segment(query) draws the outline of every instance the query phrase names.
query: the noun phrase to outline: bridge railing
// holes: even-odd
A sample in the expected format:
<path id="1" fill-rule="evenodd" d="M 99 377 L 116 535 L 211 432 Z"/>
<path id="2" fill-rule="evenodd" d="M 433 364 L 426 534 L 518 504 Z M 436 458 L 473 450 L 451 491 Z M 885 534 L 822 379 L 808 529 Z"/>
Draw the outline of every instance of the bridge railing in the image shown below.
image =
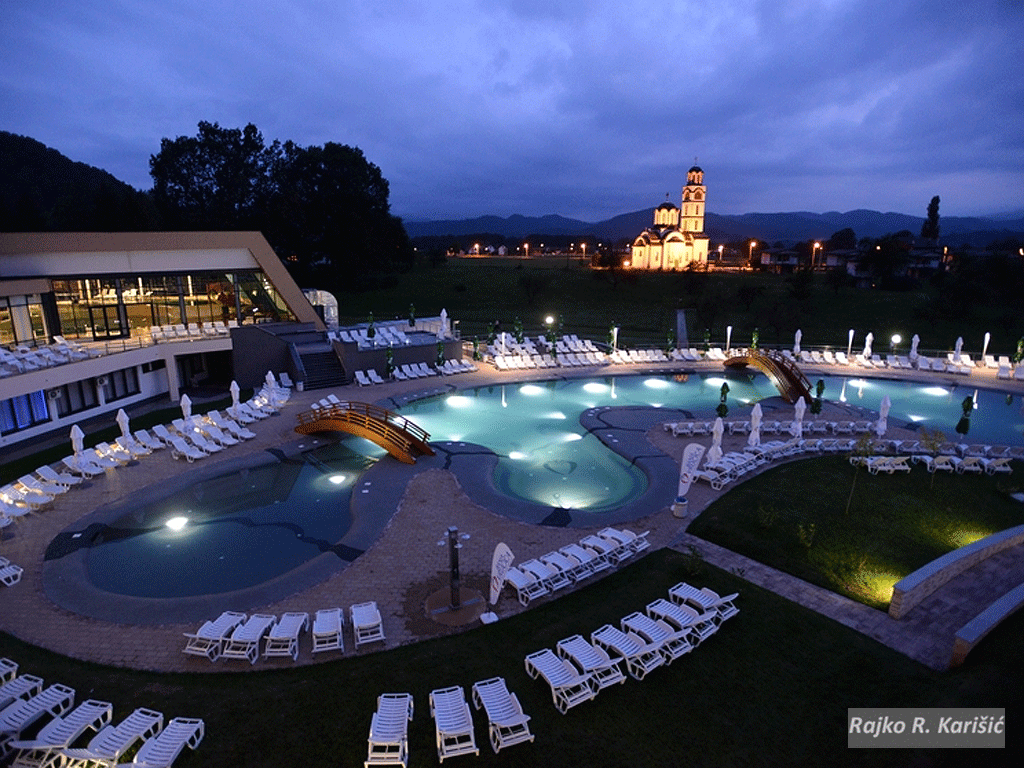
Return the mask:
<path id="1" fill-rule="evenodd" d="M 328 418 L 357 423 L 364 428 L 385 437 L 392 437 L 395 432 L 402 434 L 413 441 L 426 445 L 429 441 L 430 435 L 418 425 L 401 415 L 376 405 L 359 402 L 344 402 L 303 412 L 296 415 L 299 425 L 312 423 L 320 419 Z"/>

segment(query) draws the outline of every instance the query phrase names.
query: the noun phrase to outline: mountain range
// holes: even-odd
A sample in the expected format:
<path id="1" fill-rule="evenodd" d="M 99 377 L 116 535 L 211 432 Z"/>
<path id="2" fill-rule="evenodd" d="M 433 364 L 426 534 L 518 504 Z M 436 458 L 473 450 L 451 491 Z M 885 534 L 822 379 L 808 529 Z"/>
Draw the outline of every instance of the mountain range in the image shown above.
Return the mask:
<path id="1" fill-rule="evenodd" d="M 727 242 L 755 238 L 772 243 L 778 242 L 791 243 L 813 239 L 826 239 L 840 230 L 852 228 L 858 238 L 875 237 L 906 230 L 917 236 L 925 218 L 899 213 L 864 210 L 829 212 L 752 213 L 737 215 L 705 214 L 705 231 L 714 242 Z M 512 238 L 523 238 L 532 235 L 592 236 L 611 240 L 632 239 L 653 223 L 652 208 L 632 212 L 594 223 L 552 215 L 537 217 L 514 215 L 507 217 L 487 216 L 458 220 L 428 221 L 405 221 L 405 227 L 410 237 L 433 236 L 465 236 L 487 233 Z M 1024 237 L 1024 212 L 996 217 L 940 217 L 941 243 L 955 247 L 965 244 L 980 246 L 996 240 Z"/>
<path id="2" fill-rule="evenodd" d="M 0 231 L 36 230 L 125 230 L 148 229 L 158 225 L 150 196 L 123 183 L 104 170 L 75 161 L 33 139 L 0 130 Z M 841 230 L 851 227 L 858 238 L 875 237 L 906 230 L 917 236 L 924 217 L 865 210 L 844 212 L 749 213 L 741 215 L 706 214 L 705 230 L 714 243 L 752 239 L 789 244 L 810 239 L 824 239 Z M 405 220 L 404 225 L 409 237 L 438 236 L 462 237 L 488 234 L 520 239 L 533 235 L 591 236 L 604 240 L 631 240 L 653 223 L 653 207 L 623 214 L 595 223 L 553 215 L 537 217 L 514 215 L 508 217 L 486 216 L 457 220 L 423 221 Z M 983 246 L 997 240 L 1024 239 L 1024 210 L 985 217 L 940 217 L 941 243 L 952 247 L 963 245 Z"/>

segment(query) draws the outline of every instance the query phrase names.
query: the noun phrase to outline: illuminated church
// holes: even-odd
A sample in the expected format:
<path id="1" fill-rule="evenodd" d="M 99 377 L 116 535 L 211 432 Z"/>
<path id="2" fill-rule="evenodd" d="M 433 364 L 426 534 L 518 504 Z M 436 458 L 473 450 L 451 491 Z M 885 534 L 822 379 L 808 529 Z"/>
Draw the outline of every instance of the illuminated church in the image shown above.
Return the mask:
<path id="1" fill-rule="evenodd" d="M 654 226 L 646 230 L 635 239 L 631 249 L 630 268 L 649 270 L 682 270 L 693 264 L 707 265 L 709 238 L 704 232 L 706 188 L 703 183 L 703 170 L 695 165 L 687 172 L 687 183 L 682 192 L 682 208 L 668 201 L 661 204 L 654 210 Z"/>

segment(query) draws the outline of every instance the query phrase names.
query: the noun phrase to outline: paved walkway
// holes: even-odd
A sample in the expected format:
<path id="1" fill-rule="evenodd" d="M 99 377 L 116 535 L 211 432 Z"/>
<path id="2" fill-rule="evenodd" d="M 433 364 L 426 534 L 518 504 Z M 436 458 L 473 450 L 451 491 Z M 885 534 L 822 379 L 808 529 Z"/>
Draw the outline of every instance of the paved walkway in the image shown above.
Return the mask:
<path id="1" fill-rule="evenodd" d="M 506 541 L 520 560 L 538 555 L 579 539 L 586 531 L 577 527 L 552 527 L 519 522 L 490 511 L 475 500 L 487 496 L 477 487 L 463 487 L 477 475 L 445 470 L 445 451 L 439 451 L 441 463 L 423 462 L 411 472 L 396 462 L 382 461 L 364 502 L 396 510 L 381 534 L 351 565 L 330 557 L 296 576 L 295 589 L 283 597 L 270 584 L 241 595 L 235 609 L 279 614 L 376 600 L 383 611 L 388 648 L 459 631 L 429 619 L 424 608 L 426 597 L 447 583 L 447 552 L 436 544 L 451 524 L 473 536 L 461 553 L 464 584 L 482 588 L 487 584 L 491 552 L 496 541 Z M 83 660 L 157 671 L 217 671 L 250 669 L 249 665 L 213 664 L 182 654 L 183 632 L 193 631 L 199 621 L 161 620 L 144 614 L 146 605 L 116 622 L 87 617 L 58 607 L 47 595 L 43 552 L 56 535 L 89 514 L 165 481 L 177 480 L 272 449 L 305 450 L 322 441 L 294 434 L 295 415 L 328 392 L 295 393 L 281 414 L 253 425 L 258 437 L 190 467 L 171 459 L 166 450 L 105 475 L 59 498 L 53 506 L 8 528 L 0 553 L 26 568 L 21 584 L 0 591 L 0 629 L 23 640 Z M 732 570 L 743 569 L 743 577 L 834 618 L 932 667 L 943 668 L 952 644 L 950 627 L 962 626 L 956 608 L 970 602 L 968 619 L 1003 592 L 989 581 L 992 571 L 1019 574 L 1024 554 L 1011 550 L 1002 561 L 974 569 L 898 623 L 884 614 L 809 585 L 685 534 L 686 520 L 677 520 L 665 506 L 636 512 L 628 527 L 647 531 L 654 547 L 696 545 L 710 562 Z M 430 381 L 396 382 L 368 389 L 349 386 L 333 390 L 342 398 L 399 402 L 432 387 L 439 391 L 517 380 L 552 378 L 552 370 L 503 374 L 489 369 L 472 374 Z M 625 442 L 655 459 L 660 449 L 677 465 L 686 441 L 671 437 L 647 416 L 634 420 L 620 414 L 604 424 Z M 689 493 L 691 517 L 701 511 L 720 494 L 701 483 Z M 610 366 L 599 369 L 600 375 L 651 372 L 665 367 Z M 854 418 L 862 413 L 856 406 L 831 404 L 825 416 Z M 502 617 L 523 609 L 506 591 L 495 610 Z M 674 370 L 719 370 L 719 364 L 675 365 Z M 261 660 L 252 669 L 292 666 L 291 661 Z M 1024 392 L 1024 387 L 997 381 L 992 374 L 990 386 Z M 313 663 L 306 638 L 298 663 Z M 567 375 L 584 377 L 599 372 L 586 368 Z M 823 369 L 821 373 L 854 373 L 856 369 Z M 971 383 L 988 384 L 980 372 Z"/>

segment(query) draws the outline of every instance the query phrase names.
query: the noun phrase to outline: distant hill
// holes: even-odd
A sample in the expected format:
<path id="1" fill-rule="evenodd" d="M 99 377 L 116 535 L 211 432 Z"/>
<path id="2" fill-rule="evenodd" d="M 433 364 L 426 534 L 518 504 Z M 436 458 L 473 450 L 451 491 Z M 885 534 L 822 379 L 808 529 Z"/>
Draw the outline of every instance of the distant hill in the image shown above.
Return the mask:
<path id="1" fill-rule="evenodd" d="M 729 241 L 756 238 L 772 243 L 779 241 L 790 243 L 812 239 L 825 239 L 844 228 L 852 228 L 857 237 L 878 237 L 906 229 L 917 236 L 925 218 L 892 212 L 884 213 L 868 210 L 856 210 L 847 212 L 827 212 L 751 213 L 740 215 L 722 215 L 709 212 L 706 216 L 705 229 L 713 241 Z M 463 220 L 404 222 L 410 237 L 431 236 L 460 236 L 489 232 L 509 237 L 523 237 L 529 235 L 590 235 L 610 240 L 631 239 L 653 223 L 652 208 L 623 214 L 601 222 L 590 223 L 558 216 L 530 217 L 515 215 L 507 218 L 487 216 Z M 983 245 L 993 240 L 1024 236 L 1024 219 L 951 217 L 941 216 L 940 221 L 942 242 L 952 245 L 968 242 L 975 245 Z"/>
<path id="2" fill-rule="evenodd" d="M 157 220 L 148 196 L 116 178 L 106 171 L 69 159 L 58 151 L 28 137 L 0 131 L 0 231 L 109 231 L 153 229 Z"/>

